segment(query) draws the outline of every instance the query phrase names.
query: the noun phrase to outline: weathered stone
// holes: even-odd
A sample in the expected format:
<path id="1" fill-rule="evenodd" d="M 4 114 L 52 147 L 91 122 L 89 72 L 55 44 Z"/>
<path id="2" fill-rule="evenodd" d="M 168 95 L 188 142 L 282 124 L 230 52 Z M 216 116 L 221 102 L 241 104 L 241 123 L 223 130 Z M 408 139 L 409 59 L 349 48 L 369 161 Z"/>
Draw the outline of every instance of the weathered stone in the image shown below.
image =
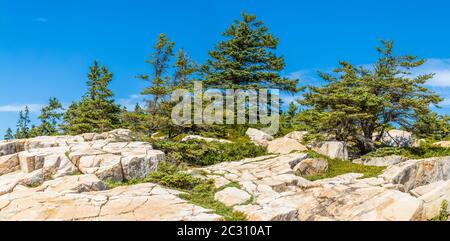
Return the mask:
<path id="1" fill-rule="evenodd" d="M 325 141 L 327 142 L 322 142 L 315 145 L 314 144 L 313 150 L 320 154 L 324 155 L 332 159 L 337 159 L 348 160 L 348 151 L 346 146 L 344 143 L 335 141 Z"/>
<path id="2" fill-rule="evenodd" d="M 358 164 L 369 166 L 387 167 L 388 166 L 395 165 L 402 162 L 406 161 L 406 158 L 396 155 L 391 155 L 393 156 L 379 157 L 364 157 L 360 159 L 354 160 L 353 163 Z"/>
<path id="3" fill-rule="evenodd" d="M 315 175 L 319 174 L 328 170 L 328 163 L 326 160 L 318 159 L 306 159 L 299 163 L 294 169 L 295 174 L 301 176 L 308 176 Z"/>
<path id="4" fill-rule="evenodd" d="M 0 141 L 0 156 L 9 155 L 17 153 L 24 150 L 24 141 L 22 140 L 15 140 L 11 141 Z"/>
<path id="5" fill-rule="evenodd" d="M 437 142 L 433 144 L 435 146 L 445 148 L 450 148 L 450 141 L 439 141 L 441 142 Z"/>
<path id="6" fill-rule="evenodd" d="M 406 131 L 398 130 L 392 130 L 385 132 L 382 138 L 382 143 L 387 146 L 394 147 L 410 147 L 413 143 L 414 142 L 412 133 Z"/>
<path id="7" fill-rule="evenodd" d="M 245 202 L 250 200 L 251 196 L 251 195 L 244 191 L 237 188 L 231 187 L 223 190 L 215 194 L 215 199 L 223 203 L 228 206 L 233 206 L 245 203 Z"/>
<path id="8" fill-rule="evenodd" d="M 101 191 L 106 190 L 105 184 L 101 181 L 94 175 L 78 175 L 74 176 L 67 176 L 53 180 L 45 182 L 41 186 L 37 188 L 37 191 L 42 191 L 64 193 L 81 193 L 86 192 Z"/>
<path id="9" fill-rule="evenodd" d="M 265 147 L 267 147 L 269 142 L 275 139 L 270 135 L 262 131 L 256 129 L 250 128 L 249 128 L 246 133 L 246 134 L 254 144 Z"/>
<path id="10" fill-rule="evenodd" d="M 433 158 L 420 160 L 412 160 L 388 167 L 384 173 L 380 177 L 384 178 L 388 182 L 396 184 L 401 184 L 406 192 L 421 186 L 427 185 L 432 183 L 444 180 L 450 180 L 450 157 L 441 157 L 437 158 Z"/>
<path id="11" fill-rule="evenodd" d="M 304 136 L 308 134 L 308 132 L 304 131 L 295 131 L 290 133 L 285 136 L 286 138 L 293 139 L 301 143 L 303 140 Z"/>
<path id="12" fill-rule="evenodd" d="M 423 219 L 429 220 L 437 216 L 441 210 L 441 206 L 444 201 L 450 202 L 450 181 L 443 182 L 439 182 L 437 185 L 433 185 L 433 188 L 418 198 L 424 202 L 423 213 Z M 450 208 L 448 208 L 448 212 L 450 213 Z"/>
<path id="13" fill-rule="evenodd" d="M 269 142 L 268 143 L 267 149 L 269 153 L 280 154 L 288 154 L 294 152 L 298 152 L 307 151 L 308 149 L 297 141 L 293 139 L 285 138 L 279 138 Z"/>
<path id="14" fill-rule="evenodd" d="M 58 192 L 61 190 L 66 190 L 63 183 L 58 181 L 52 185 L 44 184 L 40 191 L 36 191 L 31 189 L 14 192 L 6 195 L 0 196 L 0 220 L 5 220 L 14 221 L 18 220 L 27 221 L 51 221 L 55 220 L 62 221 L 84 220 L 97 221 L 190 221 L 217 221 L 223 219 L 219 215 L 213 214 L 208 210 L 192 204 L 177 197 L 180 192 L 165 189 L 154 184 L 144 184 L 122 187 L 107 191 L 93 192 L 84 192 L 86 187 L 91 187 L 89 183 L 96 183 L 93 176 L 89 176 L 87 182 L 80 181 L 88 185 L 77 185 L 81 182 L 74 181 L 74 185 L 69 185 L 67 188 L 73 187 L 70 192 Z"/>
<path id="15" fill-rule="evenodd" d="M 0 176 L 6 174 L 13 172 L 14 172 L 20 169 L 19 159 L 18 158 L 18 154 L 9 154 L 11 155 L 1 156 L 0 157 Z"/>

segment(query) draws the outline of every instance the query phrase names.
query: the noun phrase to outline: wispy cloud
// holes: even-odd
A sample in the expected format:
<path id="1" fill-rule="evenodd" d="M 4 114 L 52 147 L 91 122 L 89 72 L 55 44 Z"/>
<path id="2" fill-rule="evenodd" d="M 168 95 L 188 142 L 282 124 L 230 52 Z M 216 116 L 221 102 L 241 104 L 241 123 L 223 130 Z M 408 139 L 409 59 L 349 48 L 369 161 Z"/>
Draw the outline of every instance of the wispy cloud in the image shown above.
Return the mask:
<path id="1" fill-rule="evenodd" d="M 40 17 L 33 19 L 33 22 L 44 23 L 46 23 L 50 20 L 48 18 Z"/>
<path id="2" fill-rule="evenodd" d="M 11 105 L 1 105 L 0 108 L 0 112 L 19 112 L 24 110 L 27 105 L 28 107 L 30 112 L 39 112 L 43 106 L 44 105 L 38 104 L 29 104 L 17 105 L 13 104 Z"/>
<path id="3" fill-rule="evenodd" d="M 416 69 L 416 70 L 414 74 L 418 75 L 421 74 L 429 74 L 434 73 L 435 75 L 433 79 L 429 80 L 426 84 L 427 86 L 438 87 L 450 87 L 450 59 L 429 59 L 424 65 Z"/>
<path id="4" fill-rule="evenodd" d="M 122 98 L 117 100 L 117 103 L 124 107 L 128 110 L 132 110 L 134 109 L 136 104 L 139 104 L 142 108 L 145 104 L 145 100 L 144 96 L 138 94 L 134 94 L 129 96 L 127 97 L 129 98 Z"/>

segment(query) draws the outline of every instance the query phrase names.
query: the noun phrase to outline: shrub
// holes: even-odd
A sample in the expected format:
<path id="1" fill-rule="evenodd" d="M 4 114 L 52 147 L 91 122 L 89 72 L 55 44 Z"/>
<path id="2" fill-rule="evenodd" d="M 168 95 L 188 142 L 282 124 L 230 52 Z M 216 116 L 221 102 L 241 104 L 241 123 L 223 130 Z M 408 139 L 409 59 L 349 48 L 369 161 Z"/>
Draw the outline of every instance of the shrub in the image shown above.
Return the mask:
<path id="1" fill-rule="evenodd" d="M 154 148 L 164 151 L 167 155 L 168 161 L 172 163 L 186 163 L 197 166 L 204 166 L 211 165 L 223 162 L 235 161 L 247 158 L 257 157 L 266 154 L 266 150 L 263 148 L 250 143 L 232 143 L 226 144 L 214 142 L 209 143 L 198 140 L 191 140 L 183 143 L 166 140 L 161 141 L 153 141 Z"/>
<path id="2" fill-rule="evenodd" d="M 424 145 L 420 147 L 402 148 L 395 148 L 391 147 L 385 148 L 381 148 L 364 156 L 365 157 L 383 157 L 393 155 L 399 155 L 407 158 L 414 159 L 420 159 L 436 157 L 450 156 L 450 148 L 446 148 L 438 147 L 430 145 Z"/>
<path id="3" fill-rule="evenodd" d="M 450 215 L 447 210 L 448 210 L 448 201 L 444 200 L 441 205 L 441 207 L 439 215 L 432 219 L 432 221 L 448 221 L 449 215 Z"/>
<path id="4" fill-rule="evenodd" d="M 307 153 L 310 158 L 318 158 L 323 159 L 328 161 L 329 167 L 327 171 L 323 173 L 316 175 L 306 177 L 307 180 L 314 181 L 324 179 L 331 178 L 350 173 L 359 173 L 364 175 L 363 178 L 368 178 L 375 177 L 381 174 L 385 168 L 383 167 L 378 167 L 355 164 L 351 162 L 337 159 L 331 159 L 327 157 L 311 151 Z"/>

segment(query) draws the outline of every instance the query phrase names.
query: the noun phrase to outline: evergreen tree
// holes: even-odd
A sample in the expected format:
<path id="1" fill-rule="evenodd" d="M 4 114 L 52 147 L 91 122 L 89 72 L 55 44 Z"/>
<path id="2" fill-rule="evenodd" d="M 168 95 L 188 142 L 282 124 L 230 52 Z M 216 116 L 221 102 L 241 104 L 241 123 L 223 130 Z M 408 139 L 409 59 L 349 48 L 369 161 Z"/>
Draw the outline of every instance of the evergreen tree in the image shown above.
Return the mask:
<path id="1" fill-rule="evenodd" d="M 30 130 L 30 126 L 29 128 L 30 123 L 29 110 L 28 106 L 26 106 L 24 111 L 20 111 L 19 114 L 19 118 L 17 122 L 16 139 L 24 139 L 29 138 Z"/>
<path id="2" fill-rule="evenodd" d="M 114 103 L 113 94 L 108 86 L 112 79 L 113 75 L 105 66 L 99 66 L 98 62 L 95 61 L 92 67 L 90 67 L 87 84 L 88 88 L 88 92 L 83 96 L 81 101 L 72 103 L 64 115 L 64 123 L 63 128 L 67 134 L 78 134 L 90 132 L 103 132 L 111 130 L 120 126 L 120 118 L 121 110 L 120 106 Z"/>
<path id="3" fill-rule="evenodd" d="M 268 32 L 268 28 L 262 22 L 257 20 L 255 15 L 248 15 L 242 12 L 242 20 L 236 21 L 222 34 L 226 39 L 218 44 L 215 49 L 209 53 L 210 58 L 202 68 L 205 76 L 204 82 L 208 87 L 222 89 L 255 89 L 264 88 L 268 89 L 273 88 L 291 92 L 297 92 L 297 86 L 298 80 L 293 80 L 286 78 L 280 76 L 280 72 L 284 69 L 285 65 L 283 57 L 279 57 L 275 54 L 279 41 L 278 39 Z"/>
<path id="4" fill-rule="evenodd" d="M 185 88 L 189 87 L 193 80 L 192 80 L 191 76 L 196 72 L 198 68 L 197 66 L 182 49 L 178 51 L 177 59 L 175 65 L 175 71 L 174 82 L 173 84 L 174 88 Z"/>
<path id="5" fill-rule="evenodd" d="M 450 116 L 445 115 L 443 116 L 437 114 L 437 113 L 432 112 L 428 113 L 422 115 L 417 119 L 409 130 L 416 136 L 419 138 L 433 138 L 437 140 L 441 140 L 446 138 L 450 136 Z"/>
<path id="6" fill-rule="evenodd" d="M 413 56 L 397 56 L 393 54 L 393 43 L 388 41 L 382 41 L 383 46 L 377 49 L 380 56 L 372 70 L 361 67 L 356 67 L 346 62 L 341 62 L 340 67 L 335 70 L 336 75 L 322 73 L 321 77 L 329 83 L 320 87 L 310 87 L 304 98 L 300 103 L 311 107 L 308 111 L 302 113 L 303 121 L 308 122 L 311 128 L 317 132 L 323 132 L 334 135 L 337 140 L 355 144 L 362 154 L 375 149 L 373 138 L 375 133 L 377 142 L 392 125 L 398 125 L 406 129 L 410 128 L 414 121 L 422 115 L 430 112 L 430 104 L 437 104 L 441 101 L 440 97 L 423 86 L 426 81 L 433 77 L 433 74 L 421 75 L 416 77 L 411 75 L 411 70 L 422 65 L 425 61 Z"/>
<path id="7" fill-rule="evenodd" d="M 11 140 L 15 139 L 14 134 L 13 136 L 13 132 L 11 128 L 8 128 L 4 137 L 5 140 Z"/>
<path id="8" fill-rule="evenodd" d="M 291 120 L 296 116 L 298 109 L 297 105 L 293 102 L 292 101 L 289 105 L 289 107 L 287 113 L 288 116 Z"/>
<path id="9" fill-rule="evenodd" d="M 41 114 L 39 117 L 40 121 L 41 119 L 41 124 L 38 128 L 38 131 L 39 135 L 50 136 L 59 134 L 58 125 L 60 121 L 64 114 L 63 115 L 62 109 L 63 111 L 62 104 L 55 98 L 50 98 L 49 101 L 48 105 L 42 108 L 41 110 Z"/>
<path id="10" fill-rule="evenodd" d="M 173 55 L 173 51 L 174 43 L 169 40 L 164 33 L 163 33 L 158 36 L 157 44 L 153 46 L 154 51 L 146 62 L 151 65 L 153 71 L 152 75 L 146 74 L 140 75 L 137 77 L 150 83 L 150 85 L 143 90 L 141 94 L 144 95 L 152 95 L 152 100 L 148 102 L 149 113 L 155 114 L 158 109 L 159 105 L 165 98 L 170 92 L 170 77 L 165 75 L 169 66 L 170 59 Z"/>

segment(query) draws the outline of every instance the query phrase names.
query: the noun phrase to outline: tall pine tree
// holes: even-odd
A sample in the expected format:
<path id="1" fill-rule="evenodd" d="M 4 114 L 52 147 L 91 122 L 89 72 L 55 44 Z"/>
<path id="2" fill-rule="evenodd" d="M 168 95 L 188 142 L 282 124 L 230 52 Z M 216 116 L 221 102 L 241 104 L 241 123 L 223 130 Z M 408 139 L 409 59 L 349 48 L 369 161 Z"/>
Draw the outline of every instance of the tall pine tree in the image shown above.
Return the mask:
<path id="1" fill-rule="evenodd" d="M 144 95 L 150 95 L 152 99 L 148 103 L 148 108 L 149 112 L 153 114 L 157 112 L 160 104 L 170 92 L 170 77 L 166 75 L 169 67 L 170 59 L 173 55 L 173 51 L 174 43 L 169 40 L 164 33 L 163 33 L 158 36 L 157 44 L 153 46 L 154 51 L 146 62 L 151 65 L 152 71 L 153 71 L 152 75 L 146 74 L 140 75 L 137 77 L 150 83 L 150 85 L 143 90 L 141 94 Z"/>
<path id="2" fill-rule="evenodd" d="M 177 55 L 177 59 L 175 65 L 175 73 L 173 85 L 174 88 L 188 88 L 192 84 L 193 78 L 192 80 L 192 75 L 197 72 L 198 68 L 198 67 L 189 57 L 184 51 L 180 49 Z"/>
<path id="3" fill-rule="evenodd" d="M 120 106 L 114 103 L 113 94 L 108 86 L 112 80 L 113 74 L 104 66 L 100 66 L 96 60 L 91 67 L 87 82 L 88 90 L 79 103 L 75 102 L 69 107 L 64 116 L 64 123 L 63 128 L 67 134 L 78 134 L 90 132 L 103 132 L 111 130 L 120 126 L 120 118 L 121 110 Z"/>
<path id="4" fill-rule="evenodd" d="M 39 117 L 40 121 L 41 119 L 41 124 L 38 128 L 39 135 L 50 136 L 59 134 L 59 130 L 58 125 L 64 115 L 62 111 L 63 111 L 62 105 L 57 98 L 50 98 L 49 101 L 48 105 L 42 108 L 41 110 L 41 114 Z"/>
<path id="5" fill-rule="evenodd" d="M 205 76 L 204 82 L 207 87 L 223 89 L 247 89 L 274 88 L 290 92 L 296 92 L 298 80 L 293 80 L 280 76 L 280 72 L 285 68 L 285 63 L 283 57 L 277 56 L 275 52 L 279 42 L 278 38 L 269 33 L 267 28 L 262 21 L 258 21 L 255 15 L 249 15 L 243 12 L 241 21 L 236 20 L 223 34 L 226 39 L 218 44 L 215 49 L 209 53 L 210 58 L 202 68 Z"/>
<path id="6" fill-rule="evenodd" d="M 16 127 L 17 127 L 16 134 L 16 139 L 25 139 L 30 137 L 30 124 L 29 109 L 27 105 L 24 110 L 25 111 L 20 111 L 19 116 Z"/>

